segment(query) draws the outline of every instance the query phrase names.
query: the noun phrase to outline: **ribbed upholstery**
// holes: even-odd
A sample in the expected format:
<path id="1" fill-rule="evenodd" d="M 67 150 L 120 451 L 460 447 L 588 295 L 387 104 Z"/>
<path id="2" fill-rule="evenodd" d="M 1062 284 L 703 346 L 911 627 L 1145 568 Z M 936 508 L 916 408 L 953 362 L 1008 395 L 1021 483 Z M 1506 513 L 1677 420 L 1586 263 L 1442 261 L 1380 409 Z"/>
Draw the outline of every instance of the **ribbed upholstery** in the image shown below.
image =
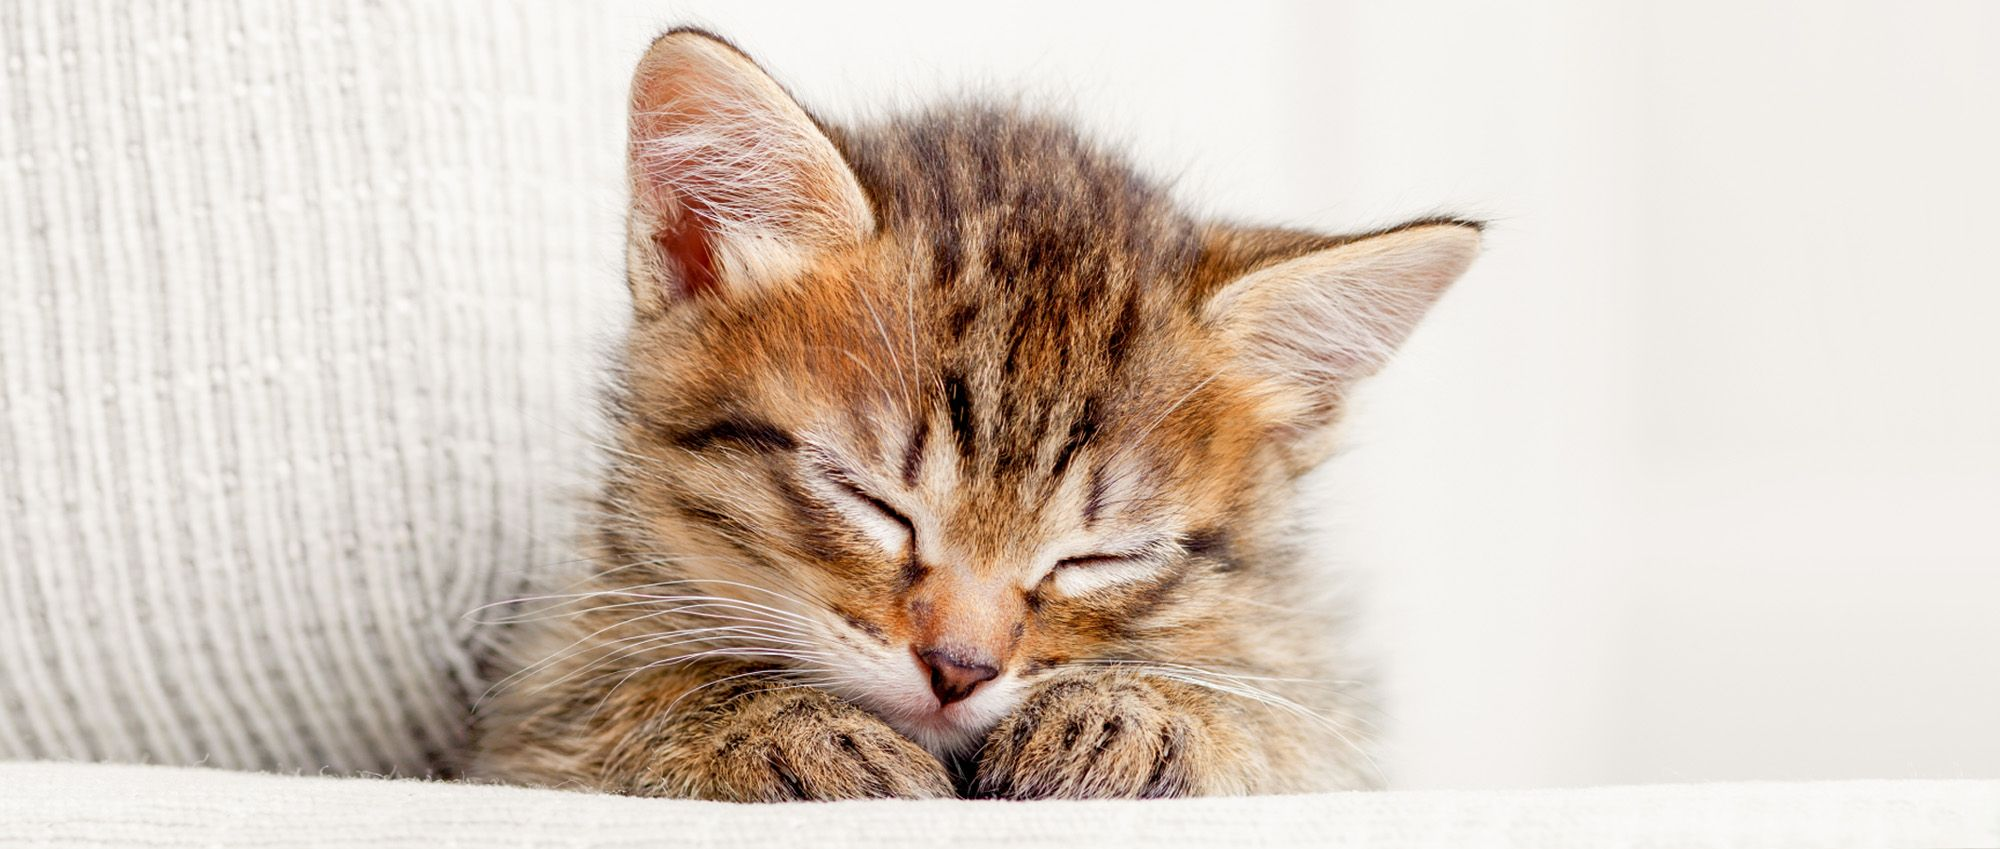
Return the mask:
<path id="1" fill-rule="evenodd" d="M 146 846 L 173 849 L 232 847 L 637 847 L 704 849 L 790 849 L 797 846 L 921 849 L 936 847 L 1061 847 L 1395 849 L 1478 847 L 1485 849 L 1780 849 L 1986 847 L 2000 845 L 2000 781 L 1903 781 L 1718 783 L 1548 790 L 1355 792 L 1237 798 L 1018 803 L 960 800 L 868 800 L 815 805 L 744 805 L 451 783 L 286 776 L 135 766 L 0 763 L 0 845 L 36 847 Z"/>
<path id="2" fill-rule="evenodd" d="M 622 313 L 618 259 L 623 89 L 630 62 L 646 38 L 632 17 L 543 2 L 153 2 L 0 1 L 0 672 L 0 755 L 290 768 L 423 772 L 460 737 L 472 666 L 466 610 L 561 559 L 588 463 L 593 364 Z"/>

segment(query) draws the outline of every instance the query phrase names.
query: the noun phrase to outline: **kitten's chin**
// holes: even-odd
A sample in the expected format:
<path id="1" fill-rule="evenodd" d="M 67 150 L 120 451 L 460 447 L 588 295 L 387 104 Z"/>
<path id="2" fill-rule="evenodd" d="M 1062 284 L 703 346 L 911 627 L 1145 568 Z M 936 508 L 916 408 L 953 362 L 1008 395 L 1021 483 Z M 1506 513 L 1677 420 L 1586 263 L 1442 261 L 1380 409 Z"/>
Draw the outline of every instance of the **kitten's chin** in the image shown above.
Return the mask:
<path id="1" fill-rule="evenodd" d="M 884 720 L 901 733 L 940 758 L 949 758 L 972 751 L 998 721 L 1000 717 L 954 717 L 964 702 L 923 716 L 883 716 Z"/>
<path id="2" fill-rule="evenodd" d="M 929 692 L 901 694 L 876 692 L 842 694 L 881 718 L 892 727 L 936 756 L 944 758 L 965 754 L 977 748 L 988 732 L 1018 704 L 1019 683 L 1010 676 L 989 683 L 964 700 L 941 707 Z"/>

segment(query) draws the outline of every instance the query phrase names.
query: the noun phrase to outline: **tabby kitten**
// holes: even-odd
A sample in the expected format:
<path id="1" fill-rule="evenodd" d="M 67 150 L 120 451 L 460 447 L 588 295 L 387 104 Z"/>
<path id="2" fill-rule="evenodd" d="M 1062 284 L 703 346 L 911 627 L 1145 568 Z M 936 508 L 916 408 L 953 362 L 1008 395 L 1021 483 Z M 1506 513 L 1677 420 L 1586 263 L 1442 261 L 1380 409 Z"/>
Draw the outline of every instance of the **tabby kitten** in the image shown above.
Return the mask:
<path id="1" fill-rule="evenodd" d="M 633 794 L 752 801 L 890 796 L 1143 797 L 1280 792 L 1374 785 L 1365 702 L 1324 615 L 1305 608 L 1316 574 L 1294 551 L 1287 518 L 1297 478 L 1323 459 L 1350 386 L 1376 371 L 1478 250 L 1478 223 L 1431 218 L 1356 237 L 1242 227 L 1190 218 L 1156 185 L 1061 124 L 999 108 L 948 107 L 860 128 L 821 124 L 739 50 L 704 32 L 678 29 L 656 40 L 639 64 L 631 93 L 628 277 L 635 313 L 612 398 L 616 436 L 591 542 L 594 574 L 522 612 L 504 639 L 514 664 L 480 712 L 474 777 Z"/>

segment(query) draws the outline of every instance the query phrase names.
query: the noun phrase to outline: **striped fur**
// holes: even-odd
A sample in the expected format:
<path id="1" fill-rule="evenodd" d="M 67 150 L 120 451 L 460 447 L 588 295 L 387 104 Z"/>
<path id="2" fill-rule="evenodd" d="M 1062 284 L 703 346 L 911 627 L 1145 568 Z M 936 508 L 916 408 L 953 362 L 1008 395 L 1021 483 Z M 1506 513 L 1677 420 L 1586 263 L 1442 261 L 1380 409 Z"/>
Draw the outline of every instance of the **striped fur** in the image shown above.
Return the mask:
<path id="1" fill-rule="evenodd" d="M 741 53 L 703 32 L 677 31 L 655 43 L 635 82 L 631 285 L 636 311 L 610 406 L 617 426 L 587 575 L 567 591 L 524 606 L 507 636 L 511 665 L 482 710 L 476 776 L 640 794 L 750 800 L 968 793 L 1012 797 L 1170 796 L 1372 786 L 1367 700 L 1327 614 L 1308 603 L 1315 570 L 1290 547 L 1294 480 L 1323 455 L 1347 385 L 1373 372 L 1477 249 L 1477 225 L 1441 218 L 1356 237 L 1241 228 L 1191 218 L 1158 186 L 1060 122 L 1006 109 L 958 104 L 854 129 L 813 121 Z M 994 673 L 955 702 L 936 683 L 946 664 Z"/>

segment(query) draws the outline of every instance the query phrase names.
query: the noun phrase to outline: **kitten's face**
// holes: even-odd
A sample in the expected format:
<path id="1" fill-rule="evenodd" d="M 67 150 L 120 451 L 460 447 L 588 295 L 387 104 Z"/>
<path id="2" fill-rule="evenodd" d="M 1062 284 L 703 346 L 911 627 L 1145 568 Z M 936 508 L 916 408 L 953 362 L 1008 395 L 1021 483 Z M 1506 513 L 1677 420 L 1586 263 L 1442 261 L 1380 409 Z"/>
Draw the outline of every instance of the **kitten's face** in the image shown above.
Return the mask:
<path id="1" fill-rule="evenodd" d="M 1072 661 L 1137 656 L 1140 643 L 1166 641 L 1216 611 L 1200 602 L 1220 591 L 1235 563 L 1231 545 L 1241 518 L 1282 476 L 1245 383 L 1221 371 L 1216 341 L 1174 298 L 1146 298 L 1144 292 L 1176 292 L 1185 279 L 1112 277 L 1041 279 L 1029 295 L 974 272 L 941 286 L 929 250 L 885 233 L 784 290 L 728 303 L 704 304 L 639 330 L 631 361 L 628 446 L 656 464 L 657 479 L 634 477 L 623 499 L 658 545 L 705 558 L 687 572 L 784 592 L 783 607 L 809 619 L 811 661 L 835 677 L 827 685 L 940 751 L 963 745 L 1007 712 L 1026 678 Z"/>
<path id="2" fill-rule="evenodd" d="M 1474 230 L 1454 223 L 1428 223 L 1361 240 L 1198 225 L 1128 169 L 1056 126 L 999 112 L 961 112 L 919 119 L 834 142 L 739 53 L 688 33 L 654 46 L 635 85 L 632 281 L 638 315 L 625 362 L 620 464 L 608 493 L 625 559 L 655 560 L 647 579 L 699 581 L 703 590 L 766 611 L 716 646 L 800 669 L 805 679 L 869 708 L 938 753 L 963 750 L 1014 707 L 1027 683 L 1067 664 L 1232 657 L 1239 631 L 1226 627 L 1257 562 L 1292 477 L 1318 457 L 1345 383 L 1369 372 L 1470 256 Z"/>

